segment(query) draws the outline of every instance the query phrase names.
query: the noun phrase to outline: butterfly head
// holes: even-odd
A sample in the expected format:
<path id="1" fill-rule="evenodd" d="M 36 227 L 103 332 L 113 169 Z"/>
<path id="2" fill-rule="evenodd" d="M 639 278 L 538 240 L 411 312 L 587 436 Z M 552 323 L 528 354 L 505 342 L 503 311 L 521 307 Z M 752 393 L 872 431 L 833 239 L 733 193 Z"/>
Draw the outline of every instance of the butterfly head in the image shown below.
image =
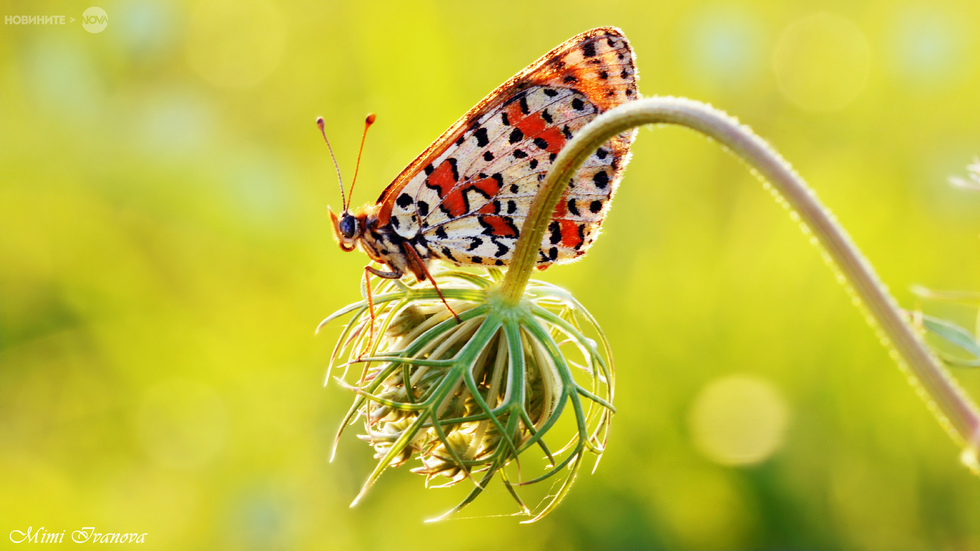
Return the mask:
<path id="1" fill-rule="evenodd" d="M 327 145 L 336 168 L 342 197 L 343 211 L 339 218 L 327 207 L 333 224 L 334 236 L 342 250 L 349 252 L 356 248 L 358 240 L 363 237 L 366 226 L 366 215 L 361 212 L 350 213 L 348 199 L 345 195 L 339 167 L 337 163 L 325 134 L 323 117 L 317 118 L 317 124 Z M 356 182 L 357 172 L 367 130 L 377 117 L 373 114 L 369 114 L 365 121 L 365 126 L 358 155 L 357 166 L 350 190 L 352 192 L 354 183 Z"/>
<path id="2" fill-rule="evenodd" d="M 355 249 L 358 241 L 363 235 L 365 227 L 365 221 L 363 216 L 356 216 L 345 209 L 339 218 L 327 207 L 333 224 L 334 236 L 338 244 L 342 250 L 349 252 Z"/>

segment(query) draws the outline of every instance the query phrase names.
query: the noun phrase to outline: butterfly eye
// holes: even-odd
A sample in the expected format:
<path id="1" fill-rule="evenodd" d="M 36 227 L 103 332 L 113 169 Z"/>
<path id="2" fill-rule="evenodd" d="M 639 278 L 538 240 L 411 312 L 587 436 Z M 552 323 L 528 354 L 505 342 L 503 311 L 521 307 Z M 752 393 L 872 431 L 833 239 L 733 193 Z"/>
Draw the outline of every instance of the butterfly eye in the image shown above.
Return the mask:
<path id="1" fill-rule="evenodd" d="M 357 230 L 357 224 L 356 220 L 352 215 L 345 213 L 342 217 L 339 223 L 339 229 L 344 238 L 349 239 L 353 238 Z"/>

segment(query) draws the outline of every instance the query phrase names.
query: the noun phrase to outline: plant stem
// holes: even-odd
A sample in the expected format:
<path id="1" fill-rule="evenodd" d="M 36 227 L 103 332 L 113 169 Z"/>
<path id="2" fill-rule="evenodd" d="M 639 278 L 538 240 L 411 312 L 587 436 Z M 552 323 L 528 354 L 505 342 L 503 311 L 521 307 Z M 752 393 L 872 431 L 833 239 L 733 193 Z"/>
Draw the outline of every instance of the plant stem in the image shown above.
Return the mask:
<path id="1" fill-rule="evenodd" d="M 773 186 L 791 210 L 791 216 L 800 220 L 805 233 L 811 233 L 823 248 L 827 260 L 845 277 L 848 290 L 865 306 L 872 317 L 869 322 L 878 332 L 881 341 L 913 385 L 925 390 L 923 398 L 956 443 L 965 446 L 963 460 L 977 473 L 977 452 L 980 447 L 980 410 L 960 389 L 937 358 L 906 320 L 901 311 L 870 265 L 834 218 L 785 160 L 749 129 L 722 112 L 700 102 L 678 98 L 647 98 L 626 103 L 599 116 L 580 130 L 579 134 L 560 152 L 532 204 L 515 249 L 511 264 L 501 285 L 503 299 L 515 303 L 520 300 L 536 261 L 539 249 L 550 218 L 568 183 L 582 163 L 601 145 L 617 134 L 646 124 L 674 124 L 687 127 L 712 138 L 745 162 L 752 171 Z"/>

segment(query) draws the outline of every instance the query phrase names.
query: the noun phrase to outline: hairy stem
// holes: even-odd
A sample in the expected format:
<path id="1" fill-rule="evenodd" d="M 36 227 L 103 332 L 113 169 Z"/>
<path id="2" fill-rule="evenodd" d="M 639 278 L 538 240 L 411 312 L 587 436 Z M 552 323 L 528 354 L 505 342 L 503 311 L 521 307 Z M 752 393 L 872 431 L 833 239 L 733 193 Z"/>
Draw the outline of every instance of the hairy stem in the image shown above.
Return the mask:
<path id="1" fill-rule="evenodd" d="M 822 247 L 828 260 L 839 269 L 853 292 L 873 318 L 872 324 L 880 333 L 881 341 L 902 370 L 909 373 L 910 382 L 926 391 L 927 404 L 953 439 L 965 447 L 964 456 L 975 473 L 977 451 L 980 447 L 980 411 L 959 388 L 944 367 L 906 320 L 894 299 L 883 285 L 873 269 L 834 218 L 785 160 L 749 129 L 722 112 L 700 102 L 677 98 L 648 98 L 629 102 L 601 115 L 583 128 L 579 133 L 559 154 L 533 202 L 517 243 L 512 262 L 501 285 L 501 292 L 505 300 L 515 303 L 520 300 L 537 258 L 539 248 L 552 214 L 568 183 L 582 163 L 601 145 L 617 134 L 646 124 L 675 124 L 695 130 L 713 139 L 741 159 L 763 179 L 771 184 L 803 224 L 804 232 L 812 234 Z"/>

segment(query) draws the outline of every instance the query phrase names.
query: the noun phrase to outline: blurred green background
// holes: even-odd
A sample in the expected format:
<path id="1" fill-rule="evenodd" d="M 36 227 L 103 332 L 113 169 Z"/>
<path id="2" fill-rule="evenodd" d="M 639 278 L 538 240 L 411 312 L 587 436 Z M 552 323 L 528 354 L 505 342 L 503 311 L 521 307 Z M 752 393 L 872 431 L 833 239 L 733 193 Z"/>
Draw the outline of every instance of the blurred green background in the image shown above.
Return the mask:
<path id="1" fill-rule="evenodd" d="M 916 307 L 909 286 L 980 290 L 980 197 L 947 184 L 980 150 L 980 3 L 969 1 L 656 2 L 327 2 L 278 3 L 249 0 L 196 3 L 101 1 L 110 23 L 93 35 L 79 26 L 2 26 L 0 44 L 0 542 L 14 529 L 79 530 L 147 533 L 146 549 L 674 548 L 963 549 L 980 547 L 980 483 L 958 461 L 959 453 L 897 369 L 812 246 L 743 166 L 709 141 L 678 128 L 643 129 L 602 237 L 583 262 L 538 274 L 573 291 L 594 313 L 613 342 L 619 378 L 611 444 L 595 475 L 583 475 L 558 511 L 531 527 L 504 516 L 423 524 L 455 504 L 466 489 L 430 490 L 404 467 L 388 473 L 357 508 L 347 508 L 373 464 L 370 448 L 346 433 L 334 463 L 327 463 L 333 433 L 352 396 L 334 384 L 321 387 L 338 323 L 314 338 L 318 320 L 357 297 L 363 253 L 345 254 L 334 245 L 325 206 L 340 204 L 333 168 L 313 120 L 322 114 L 345 175 L 350 178 L 365 113 L 379 114 L 366 146 L 354 203 L 371 200 L 416 154 L 487 92 L 566 38 L 596 25 L 622 26 L 637 52 L 642 94 L 688 96 L 724 108 L 769 140 L 818 191 L 905 307 Z M 82 15 L 85 3 L 0 1 L 0 15 Z M 502 515 L 515 511 L 501 487 L 495 484 L 468 515 Z M 978 374 L 959 371 L 963 386 L 980 397 Z M 934 311 L 969 325 L 969 309 Z"/>

